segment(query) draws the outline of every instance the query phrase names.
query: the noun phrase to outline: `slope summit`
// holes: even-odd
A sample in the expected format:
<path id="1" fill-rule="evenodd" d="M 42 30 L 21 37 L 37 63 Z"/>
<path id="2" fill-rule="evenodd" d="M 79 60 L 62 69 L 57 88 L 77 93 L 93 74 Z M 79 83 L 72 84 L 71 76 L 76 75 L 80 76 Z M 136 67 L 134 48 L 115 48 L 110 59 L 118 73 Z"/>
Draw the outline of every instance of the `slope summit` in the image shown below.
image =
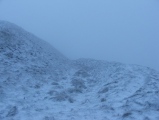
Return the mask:
<path id="1" fill-rule="evenodd" d="M 50 63 L 52 59 L 53 62 L 51 63 L 53 64 L 61 62 L 60 64 L 65 61 L 67 61 L 67 58 L 64 56 L 54 48 L 52 46 L 28 32 L 19 27 L 14 24 L 4 21 L 0 21 L 0 50 L 1 54 L 3 51 L 3 55 L 6 55 L 6 57 L 15 58 L 17 57 L 18 58 L 25 61 L 32 58 L 36 58 L 32 61 L 37 61 L 42 60 L 48 63 Z M 29 62 L 31 61 L 26 61 Z M 36 59 L 38 60 L 35 60 Z"/>

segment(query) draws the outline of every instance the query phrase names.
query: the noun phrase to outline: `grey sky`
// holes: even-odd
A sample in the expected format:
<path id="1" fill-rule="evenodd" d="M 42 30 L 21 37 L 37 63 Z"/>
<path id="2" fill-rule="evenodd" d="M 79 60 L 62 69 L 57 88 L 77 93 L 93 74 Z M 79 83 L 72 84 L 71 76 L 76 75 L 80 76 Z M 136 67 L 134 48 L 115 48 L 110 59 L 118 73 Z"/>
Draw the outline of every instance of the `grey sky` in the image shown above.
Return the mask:
<path id="1" fill-rule="evenodd" d="M 0 2 L 0 19 L 9 21 L 15 23 L 20 26 L 33 33 L 39 37 L 47 41 L 64 54 L 68 57 L 72 59 L 83 58 L 92 58 L 133 64 L 137 64 L 157 69 L 159 71 L 159 0 L 92 0 L 27 0 L 6 0 Z"/>

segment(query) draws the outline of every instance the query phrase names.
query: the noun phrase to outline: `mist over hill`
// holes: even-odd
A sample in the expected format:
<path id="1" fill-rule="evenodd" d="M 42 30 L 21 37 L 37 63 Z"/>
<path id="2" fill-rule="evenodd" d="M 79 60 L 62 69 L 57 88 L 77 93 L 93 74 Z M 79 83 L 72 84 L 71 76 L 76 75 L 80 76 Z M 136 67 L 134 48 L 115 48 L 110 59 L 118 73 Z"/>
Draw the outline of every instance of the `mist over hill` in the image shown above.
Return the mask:
<path id="1" fill-rule="evenodd" d="M 121 63 L 87 59 L 70 60 L 57 50 L 47 43 L 32 34 L 13 24 L 5 21 L 0 21 L 0 120 L 159 120 L 159 73 L 156 71 L 150 68 L 137 65 L 127 65 Z"/>

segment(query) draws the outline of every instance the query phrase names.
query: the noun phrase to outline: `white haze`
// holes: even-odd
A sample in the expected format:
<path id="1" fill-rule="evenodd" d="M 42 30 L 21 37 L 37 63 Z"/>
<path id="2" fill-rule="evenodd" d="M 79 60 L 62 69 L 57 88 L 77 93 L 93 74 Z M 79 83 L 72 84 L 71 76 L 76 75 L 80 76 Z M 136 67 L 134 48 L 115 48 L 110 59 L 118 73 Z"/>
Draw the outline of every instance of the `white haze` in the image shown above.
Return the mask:
<path id="1" fill-rule="evenodd" d="M 150 67 L 159 70 L 159 13 L 159 0 L 134 0 L 130 1 L 126 0 L 118 1 L 120 0 L 82 0 L 78 1 L 74 0 L 11 0 L 6 0 L 4 1 L 0 1 L 0 19 L 9 21 L 14 23 L 20 26 L 41 38 L 47 41 L 64 54 L 68 57 L 72 59 L 83 58 L 90 58 L 122 62 L 124 63 L 137 64 Z"/>

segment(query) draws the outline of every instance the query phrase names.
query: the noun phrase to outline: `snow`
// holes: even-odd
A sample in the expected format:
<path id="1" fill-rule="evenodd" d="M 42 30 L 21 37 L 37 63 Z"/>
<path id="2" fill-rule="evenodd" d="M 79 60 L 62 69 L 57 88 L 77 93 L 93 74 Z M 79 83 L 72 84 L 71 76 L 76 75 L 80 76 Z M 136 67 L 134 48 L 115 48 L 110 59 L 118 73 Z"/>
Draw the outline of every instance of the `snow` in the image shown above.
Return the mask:
<path id="1" fill-rule="evenodd" d="M 128 65 L 120 63 L 87 59 L 81 59 L 73 61 L 68 59 L 58 51 L 47 43 L 17 26 L 11 23 L 0 21 L 0 120 L 159 120 L 159 73 L 152 69 L 136 65 Z"/>

